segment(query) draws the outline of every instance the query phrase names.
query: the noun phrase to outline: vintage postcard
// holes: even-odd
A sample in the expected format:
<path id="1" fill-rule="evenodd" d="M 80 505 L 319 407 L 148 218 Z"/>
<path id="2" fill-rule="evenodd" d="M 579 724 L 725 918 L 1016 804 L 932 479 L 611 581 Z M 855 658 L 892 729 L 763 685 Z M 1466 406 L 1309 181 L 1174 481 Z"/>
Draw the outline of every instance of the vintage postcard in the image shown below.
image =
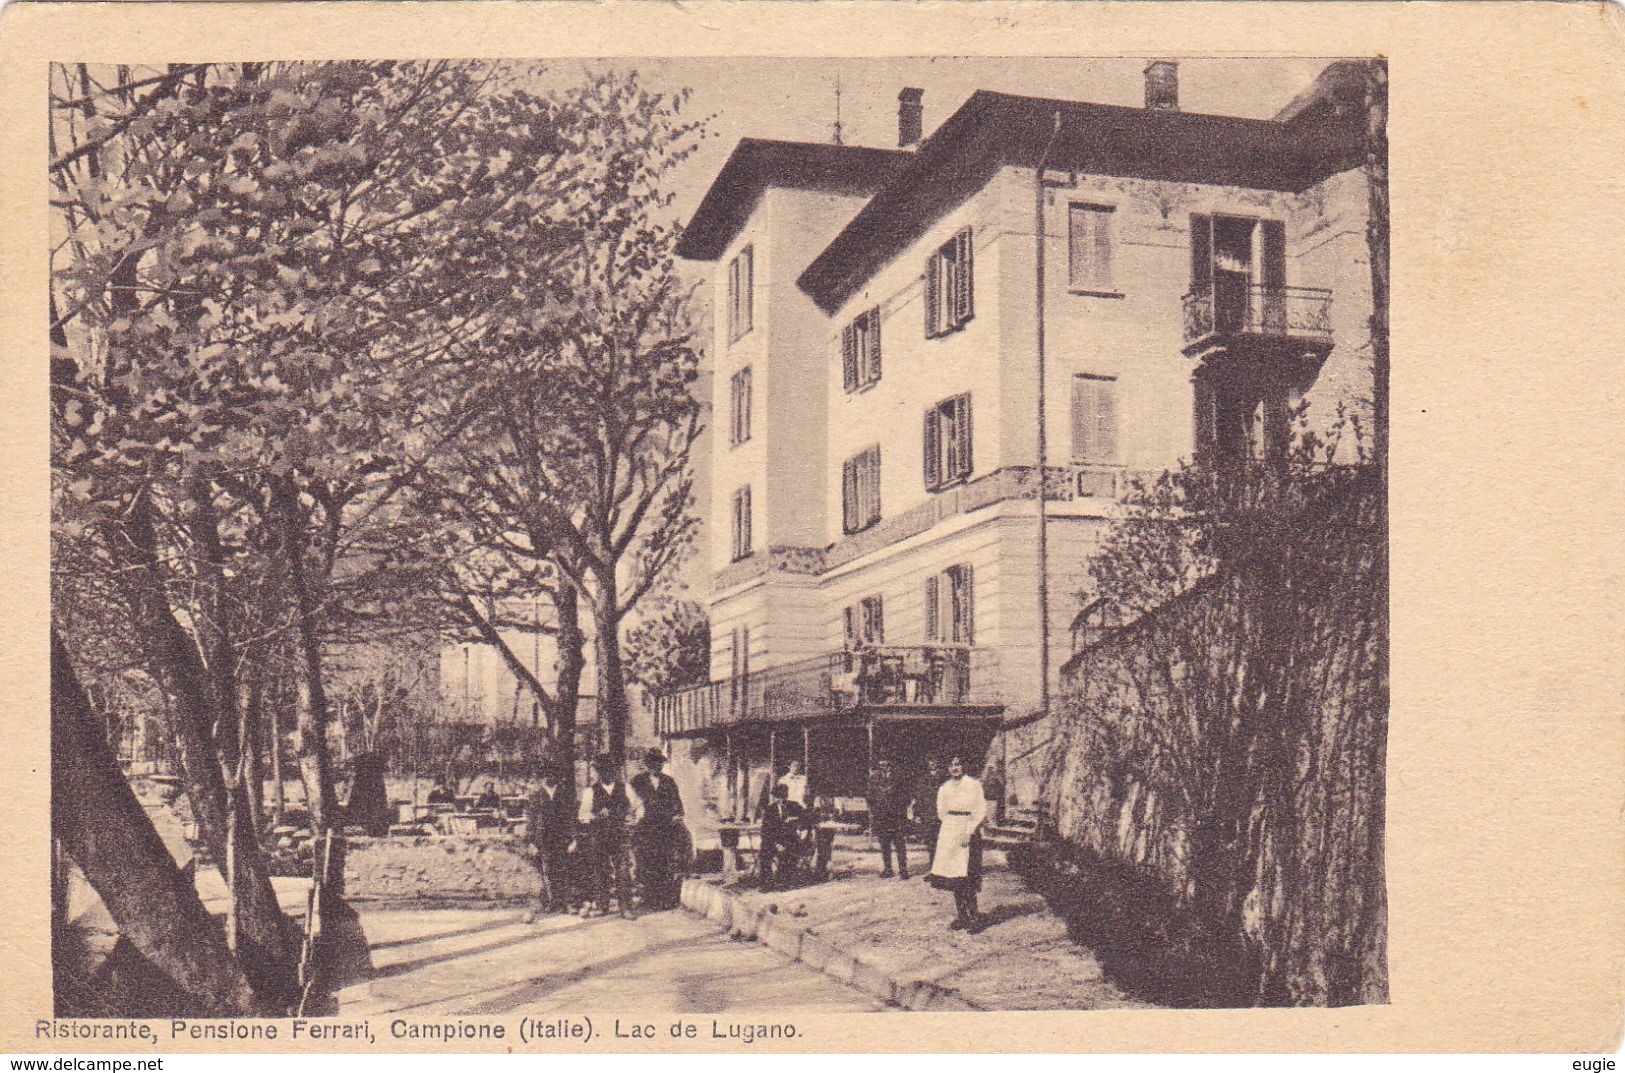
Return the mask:
<path id="1" fill-rule="evenodd" d="M 1619 1043 L 1625 906 L 1617 543 L 1620 308 L 1621 19 L 1602 5 L 509 4 L 17 4 L 0 17 L 8 548 L 4 946 L 0 1041 L 16 1053 L 1237 1050 L 1610 1051 Z"/>

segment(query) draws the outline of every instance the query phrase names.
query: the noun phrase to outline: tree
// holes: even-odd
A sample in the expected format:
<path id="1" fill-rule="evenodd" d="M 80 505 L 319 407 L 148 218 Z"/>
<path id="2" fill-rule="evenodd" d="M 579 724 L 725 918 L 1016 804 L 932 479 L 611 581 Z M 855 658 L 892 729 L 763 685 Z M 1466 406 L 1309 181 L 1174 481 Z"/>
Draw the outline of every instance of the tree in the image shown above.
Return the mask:
<path id="1" fill-rule="evenodd" d="M 256 732 L 243 724 L 243 669 L 276 650 L 293 656 L 300 763 L 315 828 L 330 831 L 336 822 L 322 649 L 337 628 L 379 618 L 380 592 L 413 570 L 377 538 L 400 528 L 393 502 L 435 451 L 467 425 L 476 396 L 453 397 L 443 386 L 507 289 L 500 279 L 508 235 L 530 226 L 553 155 L 544 112 L 489 64 L 194 64 L 147 72 L 54 68 L 51 172 L 61 240 L 53 267 L 53 370 L 59 384 L 54 459 L 60 478 L 56 518 L 86 542 L 117 589 L 144 660 L 169 699 L 188 792 L 215 860 L 238 862 L 227 882 L 264 989 L 291 998 L 293 953 L 269 887 L 246 784 Z M 340 855 L 323 891 L 339 893 Z"/>
<path id="2" fill-rule="evenodd" d="M 554 129 L 571 181 L 539 215 L 538 239 L 554 257 L 533 259 L 517 248 L 511 314 L 482 337 L 473 390 L 484 388 L 494 405 L 460 440 L 455 464 L 442 473 L 435 503 L 456 515 L 459 539 L 470 543 L 498 598 L 522 582 L 551 598 L 561 668 L 555 695 L 522 668 L 461 579 L 454 592 L 470 623 L 503 654 L 552 719 L 560 741 L 573 749 L 574 700 L 582 665 L 580 603 L 591 613 L 599 705 L 612 755 L 624 755 L 628 714 L 620 631 L 627 614 L 666 579 L 692 542 L 690 451 L 699 433 L 700 408 L 691 391 L 699 371 L 688 300 L 675 268 L 676 225 L 660 219 L 672 200 L 665 180 L 696 146 L 702 125 L 682 118 L 683 98 L 650 93 L 633 76 L 605 75 L 560 95 L 555 105 L 565 120 Z"/>
<path id="3" fill-rule="evenodd" d="M 629 632 L 626 640 L 627 662 L 633 680 L 646 689 L 657 692 L 671 691 L 707 682 L 710 676 L 710 624 L 704 608 L 690 600 L 669 600 L 651 607 L 636 626 Z"/>

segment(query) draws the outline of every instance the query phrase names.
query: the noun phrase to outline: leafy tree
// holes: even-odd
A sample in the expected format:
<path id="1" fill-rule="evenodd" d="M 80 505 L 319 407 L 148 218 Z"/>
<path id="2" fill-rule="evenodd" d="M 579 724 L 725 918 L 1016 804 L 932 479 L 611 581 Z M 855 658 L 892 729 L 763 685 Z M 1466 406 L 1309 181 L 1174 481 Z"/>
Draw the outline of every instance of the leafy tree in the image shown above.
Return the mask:
<path id="1" fill-rule="evenodd" d="M 460 439 L 454 463 L 438 475 L 436 509 L 456 517 L 457 538 L 469 549 L 451 589 L 466 617 L 536 695 L 562 745 L 573 749 L 575 703 L 585 642 L 581 606 L 589 611 L 596 659 L 598 704 L 613 755 L 624 754 L 628 713 L 621 624 L 642 599 L 664 582 L 690 546 L 694 531 L 689 454 L 700 430 L 700 408 L 692 393 L 700 361 L 691 326 L 688 291 L 675 271 L 676 224 L 663 219 L 672 199 L 666 179 L 697 146 L 702 126 L 683 117 L 684 97 L 650 93 L 632 75 L 603 75 L 559 95 L 556 137 L 569 168 L 569 185 L 537 216 L 535 236 L 554 257 L 517 256 L 512 313 L 482 337 L 472 390 L 488 392 L 494 404 Z M 554 692 L 527 672 L 496 631 L 491 612 L 502 597 L 549 597 L 561 666 Z M 489 598 L 484 609 L 471 590 L 477 585 Z"/>
<path id="2" fill-rule="evenodd" d="M 443 388 L 510 288 L 501 280 L 509 235 L 526 231 L 552 187 L 540 181 L 555 157 L 545 111 L 495 67 L 468 63 L 203 64 L 94 74 L 86 66 L 53 69 L 52 174 L 61 241 L 53 262 L 56 520 L 114 583 L 144 660 L 170 700 L 188 793 L 215 858 L 238 862 L 229 882 L 266 991 L 290 997 L 293 954 L 254 839 L 246 777 L 254 734 L 243 734 L 242 669 L 276 651 L 292 657 L 300 761 L 314 826 L 327 831 L 336 822 L 322 648 L 338 628 L 386 620 L 417 570 L 392 540 L 406 524 L 393 502 L 436 450 L 466 427 L 480 399 Z M 339 866 L 325 888 L 338 893 Z"/>
<path id="3" fill-rule="evenodd" d="M 630 630 L 626 639 L 627 661 L 633 681 L 652 691 L 668 691 L 708 682 L 710 673 L 710 624 L 704 608 L 695 602 L 686 600 L 669 600 L 647 609 L 637 626 Z"/>

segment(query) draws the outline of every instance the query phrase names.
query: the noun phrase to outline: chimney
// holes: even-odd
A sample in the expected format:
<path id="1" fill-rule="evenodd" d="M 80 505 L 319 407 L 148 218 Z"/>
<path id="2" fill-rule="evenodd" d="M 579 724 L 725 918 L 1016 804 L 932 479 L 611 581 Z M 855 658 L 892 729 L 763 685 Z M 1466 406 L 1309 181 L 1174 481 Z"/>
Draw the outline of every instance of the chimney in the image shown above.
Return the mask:
<path id="1" fill-rule="evenodd" d="M 1178 111 L 1178 64 L 1173 61 L 1158 60 L 1152 62 L 1144 69 L 1145 87 L 1145 108 L 1153 110 Z"/>
<path id="2" fill-rule="evenodd" d="M 900 91 L 898 99 L 898 144 L 901 149 L 916 146 L 923 138 L 923 90 L 919 88 L 905 88 Z"/>

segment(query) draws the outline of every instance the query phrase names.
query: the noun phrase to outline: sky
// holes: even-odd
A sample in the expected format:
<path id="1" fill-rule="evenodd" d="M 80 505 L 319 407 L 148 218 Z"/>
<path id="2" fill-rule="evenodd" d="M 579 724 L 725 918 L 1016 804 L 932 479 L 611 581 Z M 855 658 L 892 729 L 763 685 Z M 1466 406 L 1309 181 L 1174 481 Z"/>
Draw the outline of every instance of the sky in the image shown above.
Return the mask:
<path id="1" fill-rule="evenodd" d="M 703 149 L 685 161 L 676 177 L 674 212 L 686 221 L 738 141 L 744 137 L 823 142 L 832 141 L 838 80 L 841 91 L 840 112 L 844 144 L 896 148 L 897 94 L 904 86 L 924 89 L 925 133 L 931 132 L 978 89 L 1133 106 L 1144 105 L 1143 70 L 1149 58 L 1005 58 L 999 57 L 799 58 L 646 58 L 546 62 L 545 82 L 573 83 L 589 70 L 636 70 L 652 90 L 690 89 L 692 114 L 710 117 Z M 1200 59 L 1179 59 L 1181 109 L 1256 118 L 1270 118 L 1313 80 L 1331 59 Z"/>

